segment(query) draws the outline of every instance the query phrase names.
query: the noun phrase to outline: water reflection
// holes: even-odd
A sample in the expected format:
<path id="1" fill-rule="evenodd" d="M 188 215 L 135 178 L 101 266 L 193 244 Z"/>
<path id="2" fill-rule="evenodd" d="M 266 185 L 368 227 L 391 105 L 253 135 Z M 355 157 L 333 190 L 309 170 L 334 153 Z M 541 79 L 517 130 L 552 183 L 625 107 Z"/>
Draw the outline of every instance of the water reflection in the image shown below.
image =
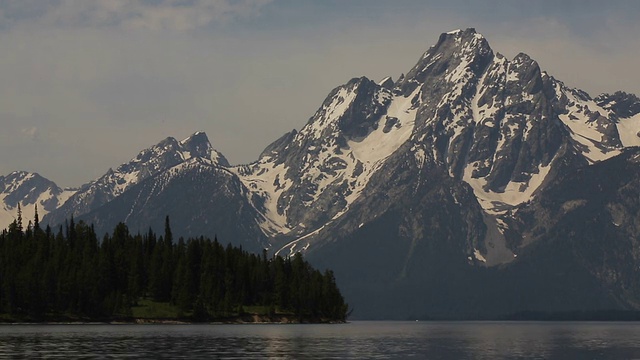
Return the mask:
<path id="1" fill-rule="evenodd" d="M 333 359 L 356 358 L 381 359 L 411 358 L 442 359 L 579 359 L 588 358 L 611 359 L 640 357 L 640 323 L 547 323 L 489 322 L 355 322 L 343 325 L 10 325 L 0 326 L 0 358 L 127 358 L 191 358 L 252 359 L 276 358 L 281 359 Z"/>

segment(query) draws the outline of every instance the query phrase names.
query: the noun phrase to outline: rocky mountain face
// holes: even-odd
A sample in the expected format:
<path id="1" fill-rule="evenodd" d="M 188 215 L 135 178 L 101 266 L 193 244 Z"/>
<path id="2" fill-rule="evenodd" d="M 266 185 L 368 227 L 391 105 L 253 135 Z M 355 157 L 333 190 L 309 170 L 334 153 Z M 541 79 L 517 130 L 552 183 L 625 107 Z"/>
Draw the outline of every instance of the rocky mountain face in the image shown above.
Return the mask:
<path id="1" fill-rule="evenodd" d="M 309 123 L 296 135 L 317 134 L 279 147 L 277 159 L 303 157 L 302 164 L 328 164 L 352 161 L 362 172 L 342 170 L 324 177 L 304 189 L 326 189 L 307 208 L 323 212 L 327 219 L 303 233 L 294 232 L 279 238 L 281 255 L 303 250 L 314 263 L 335 269 L 358 316 L 392 318 L 423 317 L 494 317 L 525 310 L 562 311 L 575 309 L 634 308 L 638 298 L 612 295 L 609 288 L 561 235 L 579 223 L 560 223 L 550 229 L 548 209 L 539 210 L 533 221 L 527 212 L 560 178 L 619 157 L 626 147 L 637 145 L 640 121 L 637 98 L 626 94 L 602 95 L 595 99 L 580 90 L 570 88 L 543 71 L 528 55 L 518 54 L 512 61 L 492 51 L 485 38 L 471 29 L 446 33 L 422 56 L 417 65 L 393 84 L 387 78 L 377 86 L 366 79 L 355 79 L 334 91 Z M 320 154 L 335 144 L 347 144 L 326 156 L 315 157 L 298 144 L 318 138 L 326 144 Z M 281 214 L 310 213 L 279 195 Z M 598 254 L 589 249 L 593 262 L 608 258 L 630 264 L 629 259 L 616 258 L 624 252 Z M 335 185 L 348 184 L 364 173 L 359 187 L 353 186 L 342 192 Z M 630 285 L 638 273 L 629 265 L 624 276 Z M 353 84 L 369 84 L 370 88 L 350 95 Z M 334 210 L 324 207 L 323 197 L 335 206 Z M 556 231 L 556 241 L 551 241 L 550 231 Z M 354 124 L 349 129 L 339 128 L 342 124 Z M 594 181 L 609 181 L 605 175 Z"/>
<path id="2" fill-rule="evenodd" d="M 213 149 L 205 133 L 199 132 L 181 142 L 169 137 L 152 147 L 142 151 L 128 163 L 120 165 L 115 171 L 111 169 L 104 175 L 96 180 L 82 186 L 69 200 L 46 216 L 43 220 L 51 224 L 61 224 L 72 216 L 77 217 L 92 211 L 108 203 L 126 192 L 133 186 L 149 178 L 153 178 L 166 171 L 193 158 L 202 158 L 223 166 L 230 166 L 223 156 Z"/>
<path id="3" fill-rule="evenodd" d="M 493 318 L 523 311 L 556 311 L 640 308 L 640 272 L 635 265 L 640 255 L 638 213 L 640 138 L 640 98 L 621 92 L 591 98 L 586 92 L 573 89 L 541 70 L 535 61 L 523 53 L 510 60 L 492 50 L 486 39 L 472 28 L 443 34 L 406 75 L 378 82 L 358 77 L 334 89 L 302 129 L 288 133 L 264 149 L 258 160 L 248 165 L 230 166 L 200 132 L 180 143 L 171 137 L 142 152 L 130 162 L 81 188 L 63 204 L 51 207 L 44 220 L 57 225 L 70 216 L 96 224 L 97 231 L 109 231 L 119 221 L 125 221 L 135 232 L 161 228 L 166 215 L 170 215 L 177 236 L 215 236 L 255 251 L 265 248 L 284 256 L 301 251 L 317 266 L 332 268 L 342 290 L 358 318 Z"/>
<path id="4" fill-rule="evenodd" d="M 40 218 L 49 212 L 54 210 L 64 203 L 69 197 L 75 193 L 75 189 L 61 189 L 54 183 L 36 173 L 32 173 L 21 171 L 16 171 L 6 176 L 0 176 L 0 220 L 1 228 L 5 227 L 16 219 L 18 215 L 18 208 L 20 205 L 24 226 L 27 226 L 29 220 L 33 220 L 37 208 L 38 214 Z"/>
<path id="5" fill-rule="evenodd" d="M 219 163 L 203 158 L 194 157 L 138 184 L 132 185 L 130 189 L 106 204 L 80 216 L 76 219 L 94 224 L 97 230 L 103 233 L 114 229 L 119 222 L 126 222 L 131 232 L 146 233 L 150 228 L 159 231 L 164 228 L 164 218 L 169 215 L 174 236 L 179 237 L 194 237 L 206 236 L 212 239 L 217 236 L 223 244 L 229 242 L 241 246 L 246 250 L 258 253 L 269 246 L 268 239 L 261 230 L 256 221 L 259 215 L 247 200 L 247 190 L 235 175 Z"/>

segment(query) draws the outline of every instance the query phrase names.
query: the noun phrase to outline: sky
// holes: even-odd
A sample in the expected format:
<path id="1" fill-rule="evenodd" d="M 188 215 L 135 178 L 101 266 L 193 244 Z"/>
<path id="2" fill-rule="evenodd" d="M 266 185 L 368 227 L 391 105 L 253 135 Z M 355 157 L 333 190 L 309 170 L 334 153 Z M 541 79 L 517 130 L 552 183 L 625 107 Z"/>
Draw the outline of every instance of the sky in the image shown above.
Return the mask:
<path id="1" fill-rule="evenodd" d="M 302 128 L 332 89 L 355 77 L 366 76 L 374 81 L 408 72 L 442 32 L 473 27 L 486 37 L 494 51 L 511 58 L 520 52 L 528 53 L 546 71 L 569 86 L 580 88 L 595 96 L 604 92 L 625 91 L 640 95 L 640 21 L 640 2 L 633 0 L 489 0 L 485 1 L 459 0 L 97 0 L 0 0 L 0 176 L 16 170 L 34 171 L 64 187 L 76 187 L 90 181 L 136 156 L 138 152 L 169 136 L 182 139 L 197 131 L 205 131 L 213 145 L 234 164 L 252 163 L 266 146 L 290 130 Z"/>

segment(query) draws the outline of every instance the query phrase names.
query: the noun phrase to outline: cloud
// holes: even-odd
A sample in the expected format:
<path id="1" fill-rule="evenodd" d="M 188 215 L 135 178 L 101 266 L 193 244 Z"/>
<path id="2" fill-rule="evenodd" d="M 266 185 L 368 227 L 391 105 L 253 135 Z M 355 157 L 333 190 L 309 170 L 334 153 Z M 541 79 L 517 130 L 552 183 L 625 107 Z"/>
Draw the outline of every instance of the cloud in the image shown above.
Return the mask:
<path id="1" fill-rule="evenodd" d="M 6 0 L 0 2 L 0 24 L 7 26 L 31 25 L 35 24 L 56 27 L 119 27 L 131 29 L 187 31 L 218 24 L 225 24 L 238 19 L 250 18 L 258 15 L 262 7 L 271 2 L 271 0 L 161 0 L 157 1 L 143 0 L 61 0 L 56 2 L 35 0 Z"/>
<path id="2" fill-rule="evenodd" d="M 37 141 L 39 138 L 39 131 L 37 127 L 34 126 L 21 129 L 21 133 L 33 141 Z"/>

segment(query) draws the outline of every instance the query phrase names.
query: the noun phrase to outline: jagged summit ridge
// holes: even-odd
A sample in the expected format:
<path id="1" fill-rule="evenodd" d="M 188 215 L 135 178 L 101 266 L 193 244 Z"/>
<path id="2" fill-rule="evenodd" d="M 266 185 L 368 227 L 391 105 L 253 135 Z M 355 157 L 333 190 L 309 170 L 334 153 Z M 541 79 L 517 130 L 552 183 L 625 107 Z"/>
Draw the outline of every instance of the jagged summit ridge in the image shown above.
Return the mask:
<path id="1" fill-rule="evenodd" d="M 115 170 L 110 169 L 101 177 L 81 187 L 79 191 L 69 198 L 67 202 L 44 218 L 43 221 L 53 224 L 58 224 L 70 217 L 87 213 L 107 203 L 124 193 L 134 185 L 153 177 L 173 167 L 193 159 L 202 159 L 214 165 L 225 167 L 230 165 L 224 156 L 212 147 L 207 136 L 204 132 L 197 132 L 180 142 L 172 137 L 168 137 L 153 146 L 142 151 L 130 161 L 119 166 Z"/>
<path id="2" fill-rule="evenodd" d="M 247 187 L 255 191 L 259 198 L 256 205 L 265 215 L 263 227 L 268 234 L 301 234 L 316 229 L 325 222 L 342 215 L 350 203 L 359 196 L 366 185 L 371 174 L 379 168 L 385 160 L 407 140 L 412 133 L 415 108 L 410 99 L 400 94 L 394 95 L 391 90 L 363 77 L 353 79 L 346 84 L 335 88 L 327 97 L 319 109 L 299 132 L 289 134 L 268 147 L 259 161 L 236 171 Z"/>
<path id="3" fill-rule="evenodd" d="M 114 195 L 118 195 L 124 191 L 128 187 L 160 172 L 193 158 L 205 159 L 213 161 L 213 163 L 228 167 L 229 163 L 222 154 L 213 149 L 205 132 L 196 132 L 191 136 L 181 141 L 179 141 L 172 137 L 168 137 L 157 144 L 140 152 L 137 156 L 126 163 L 119 166 L 115 171 L 110 169 L 109 172 L 97 181 L 107 184 L 113 184 Z"/>
<path id="4" fill-rule="evenodd" d="M 410 71 L 396 83 L 398 90 L 407 96 L 412 93 L 419 86 L 423 86 L 422 100 L 440 98 L 443 90 L 438 87 L 446 81 L 458 80 L 458 78 L 466 76 L 468 71 L 477 72 L 484 67 L 493 54 L 486 39 L 472 28 L 467 30 L 442 34 L 436 44 L 428 49 Z M 444 80 L 440 76 L 447 72 L 447 76 Z M 423 85 L 429 84 L 429 89 Z"/>
<path id="5" fill-rule="evenodd" d="M 205 132 L 199 131 L 189 137 L 179 142 L 180 146 L 183 148 L 183 156 L 184 160 L 188 160 L 190 158 L 198 158 L 209 159 L 215 163 L 228 168 L 230 165 L 226 158 L 219 152 L 213 148 Z"/>
<path id="6" fill-rule="evenodd" d="M 594 99 L 595 102 L 604 109 L 614 112 L 619 118 L 630 118 L 640 113 L 640 99 L 636 95 L 627 93 L 622 91 L 618 91 L 613 94 L 602 94 Z"/>
<path id="7" fill-rule="evenodd" d="M 486 199 L 486 208 L 492 207 L 495 199 L 500 204 L 515 205 L 527 200 L 544 179 L 551 163 L 558 153 L 577 152 L 588 162 L 600 161 L 618 154 L 622 145 L 613 113 L 600 107 L 587 96 L 580 95 L 541 71 L 537 62 L 522 52 L 510 61 L 500 54 L 495 54 L 484 37 L 471 28 L 442 34 L 436 44 L 426 51 L 413 69 L 397 84 L 394 91 L 406 94 L 420 87 L 420 106 L 416 119 L 416 130 L 412 140 L 419 157 L 445 165 L 452 176 L 463 179 L 477 190 L 479 197 Z"/>
<path id="8" fill-rule="evenodd" d="M 73 189 L 62 189 L 53 182 L 36 173 L 32 173 L 24 171 L 15 171 L 5 176 L 0 176 L 0 223 L 2 228 L 17 218 L 18 208 L 20 205 L 25 225 L 34 218 L 36 205 L 38 208 L 38 213 L 40 217 L 54 210 L 66 201 L 77 190 Z"/>
<path id="9" fill-rule="evenodd" d="M 348 139 L 356 131 L 369 132 L 361 140 L 374 133 L 371 129 L 394 118 L 385 113 L 399 97 L 409 103 L 411 131 L 390 141 L 394 143 L 393 150 L 373 160 L 378 166 L 368 172 L 359 169 L 361 188 L 348 188 L 347 195 L 337 196 L 334 188 L 324 186 L 334 204 L 341 204 L 328 211 L 326 206 L 319 207 L 327 215 L 316 226 L 291 232 L 290 236 L 301 235 L 287 245 L 287 251 L 311 250 L 317 233 L 346 213 L 368 185 L 372 176 L 378 172 L 392 171 L 386 166 L 406 159 L 405 153 L 411 153 L 417 168 L 412 170 L 414 177 L 420 172 L 442 167 L 452 177 L 469 184 L 487 216 L 486 220 L 502 234 L 508 229 L 505 220 L 513 209 L 531 200 L 549 179 L 567 168 L 589 164 L 617 155 L 623 146 L 618 129 L 622 123 L 616 122 L 615 114 L 599 106 L 585 93 L 569 88 L 541 70 L 537 62 L 526 54 L 520 53 L 510 60 L 492 50 L 487 40 L 472 28 L 442 34 L 436 44 L 427 50 L 412 69 L 393 84 L 386 80 L 367 88 L 354 85 L 364 84 L 367 78 L 355 79 L 332 92 L 312 119 L 296 136 L 294 141 L 301 143 L 310 139 Z M 279 207 L 277 213 L 288 232 L 295 224 L 288 221 L 295 212 L 310 214 L 322 203 L 323 192 L 301 204 L 281 200 L 291 185 L 285 183 L 279 193 L 269 195 Z M 369 103 L 376 103 L 375 98 L 389 99 L 391 95 L 392 102 L 378 101 L 380 107 L 366 110 L 363 117 L 349 108 L 356 98 L 369 98 Z M 326 183 L 316 181 L 303 188 L 307 194 L 313 194 Z M 297 154 L 322 164 L 312 154 L 303 150 Z M 383 142 L 365 150 L 371 155 L 384 146 Z M 353 142 L 346 140 L 340 150 L 350 152 Z M 362 157 L 351 151 L 352 159 L 362 162 Z M 345 129 L 340 124 L 356 124 Z M 327 172 L 319 171 L 324 180 Z M 340 179 L 349 178 L 347 171 Z"/>
<path id="10" fill-rule="evenodd" d="M 263 227 L 269 235 L 305 236 L 342 217 L 363 192 L 373 174 L 384 168 L 384 163 L 401 148 L 412 153 L 419 168 L 444 167 L 450 176 L 470 184 L 485 211 L 498 215 L 531 199 L 557 164 L 591 163 L 616 155 L 622 146 L 610 111 L 606 111 L 578 91 L 568 88 L 541 70 L 537 62 L 522 52 L 510 60 L 492 50 L 487 40 L 472 28 L 442 34 L 436 44 L 427 50 L 412 69 L 395 83 L 388 77 L 377 83 L 364 77 L 353 79 L 332 91 L 315 114 L 299 132 L 289 133 L 268 147 L 256 163 L 235 170 L 247 187 L 259 195 L 255 207 L 265 215 Z"/>
<path id="11" fill-rule="evenodd" d="M 612 118 L 615 122 L 617 127 L 622 145 L 626 147 L 635 146 L 640 146 L 640 100 L 636 95 L 630 94 L 620 91 L 613 94 L 602 94 L 594 99 L 595 103 L 609 113 Z"/>

